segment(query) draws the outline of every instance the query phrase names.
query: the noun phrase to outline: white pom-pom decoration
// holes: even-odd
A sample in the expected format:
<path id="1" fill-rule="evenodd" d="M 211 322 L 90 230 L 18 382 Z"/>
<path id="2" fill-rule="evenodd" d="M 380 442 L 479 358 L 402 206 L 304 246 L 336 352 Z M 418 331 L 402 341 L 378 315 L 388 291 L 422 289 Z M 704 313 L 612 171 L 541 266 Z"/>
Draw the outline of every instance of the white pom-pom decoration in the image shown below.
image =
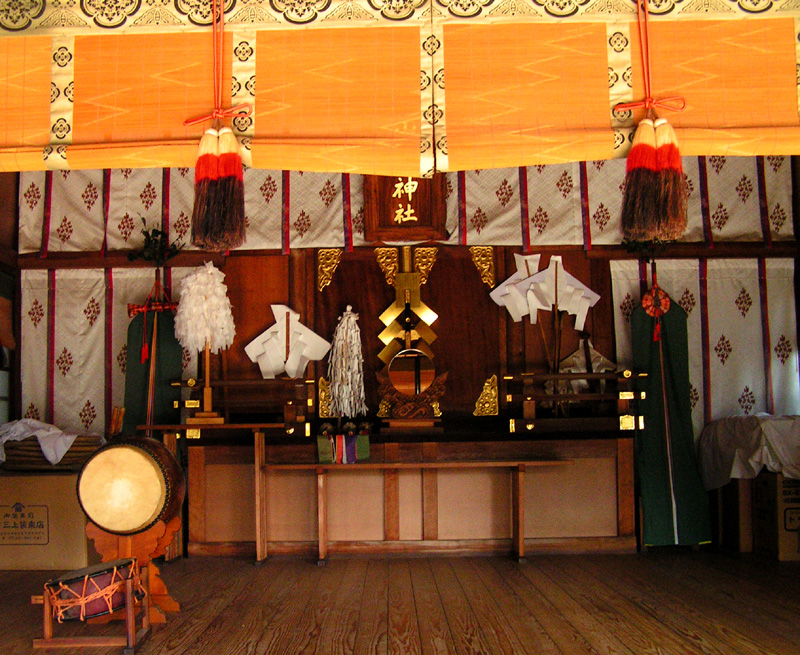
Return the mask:
<path id="1" fill-rule="evenodd" d="M 225 276 L 210 262 L 206 262 L 204 266 L 198 268 L 183 280 L 181 287 L 181 296 L 175 319 L 175 334 L 181 345 L 191 352 L 203 351 L 207 342 L 211 351 L 216 352 L 231 345 L 235 335 L 235 327 L 230 302 L 227 296 L 227 288 L 223 281 Z"/>
<path id="2" fill-rule="evenodd" d="M 352 307 L 348 305 L 346 311 L 340 318 L 334 333 L 328 370 L 330 385 L 331 411 L 334 416 L 353 417 L 367 412 L 363 379 L 363 360 L 360 331 L 357 323 L 358 315 L 352 312 Z"/>

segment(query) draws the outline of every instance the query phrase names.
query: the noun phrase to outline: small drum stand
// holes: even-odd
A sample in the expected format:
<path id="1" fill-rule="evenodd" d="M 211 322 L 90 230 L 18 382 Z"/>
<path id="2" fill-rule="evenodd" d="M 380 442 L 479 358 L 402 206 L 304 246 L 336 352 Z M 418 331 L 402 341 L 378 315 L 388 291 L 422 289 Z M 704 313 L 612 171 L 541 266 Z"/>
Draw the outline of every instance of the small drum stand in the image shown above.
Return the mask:
<path id="1" fill-rule="evenodd" d="M 33 604 L 43 604 L 43 638 L 33 640 L 33 648 L 44 648 L 107 647 L 124 646 L 124 655 L 133 655 L 135 646 L 143 641 L 150 631 L 148 577 L 146 569 L 141 576 L 135 558 L 126 558 L 71 572 L 44 584 L 44 594 L 30 598 Z M 53 617 L 59 621 L 77 619 L 82 620 L 112 613 L 125 607 L 126 635 L 114 635 L 53 637 Z M 141 630 L 136 631 L 136 599 L 141 599 Z"/>

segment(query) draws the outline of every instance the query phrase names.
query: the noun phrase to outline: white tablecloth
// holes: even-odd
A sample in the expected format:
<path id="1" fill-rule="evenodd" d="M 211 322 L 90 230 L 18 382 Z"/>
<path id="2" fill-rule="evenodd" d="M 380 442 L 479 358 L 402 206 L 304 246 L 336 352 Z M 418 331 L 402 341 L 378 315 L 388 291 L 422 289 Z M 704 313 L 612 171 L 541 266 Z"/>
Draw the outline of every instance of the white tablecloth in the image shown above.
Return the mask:
<path id="1" fill-rule="evenodd" d="M 765 414 L 729 417 L 711 422 L 703 430 L 696 446 L 701 476 L 706 490 L 723 487 L 732 478 L 755 478 L 764 467 L 773 472 L 779 472 L 789 478 L 800 478 L 800 416 L 776 416 Z"/>

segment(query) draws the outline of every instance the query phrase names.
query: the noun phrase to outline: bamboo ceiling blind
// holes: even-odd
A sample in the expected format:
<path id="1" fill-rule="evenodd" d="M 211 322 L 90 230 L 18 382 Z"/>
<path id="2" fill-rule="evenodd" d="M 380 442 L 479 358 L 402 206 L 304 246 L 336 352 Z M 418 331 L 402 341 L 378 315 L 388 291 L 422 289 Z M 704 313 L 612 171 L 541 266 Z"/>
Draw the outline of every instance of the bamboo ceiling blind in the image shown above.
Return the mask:
<path id="1" fill-rule="evenodd" d="M 624 157 L 639 114 L 614 114 L 615 103 L 641 99 L 644 92 L 633 2 L 592 3 L 588 0 L 502 0 L 413 0 L 392 4 L 378 0 L 299 0 L 294 3 L 228 0 L 224 54 L 226 103 L 252 102 L 252 118 L 233 121 L 250 166 L 271 169 L 414 175 L 435 170 L 468 170 Z M 50 10 L 42 0 L 31 0 L 29 15 L 0 13 L 0 170 L 192 167 L 203 125 L 184 127 L 184 120 L 208 113 L 213 105 L 211 40 L 205 4 L 180 0 L 154 18 L 152 5 L 132 7 L 130 15 L 78 15 L 91 8 Z M 665 114 L 675 126 L 684 155 L 788 155 L 800 152 L 800 119 L 798 115 L 798 26 L 793 3 L 741 0 L 737 3 L 704 2 L 706 13 L 677 1 L 661 0 L 650 23 L 653 95 L 683 95 L 687 104 L 686 112 Z"/>

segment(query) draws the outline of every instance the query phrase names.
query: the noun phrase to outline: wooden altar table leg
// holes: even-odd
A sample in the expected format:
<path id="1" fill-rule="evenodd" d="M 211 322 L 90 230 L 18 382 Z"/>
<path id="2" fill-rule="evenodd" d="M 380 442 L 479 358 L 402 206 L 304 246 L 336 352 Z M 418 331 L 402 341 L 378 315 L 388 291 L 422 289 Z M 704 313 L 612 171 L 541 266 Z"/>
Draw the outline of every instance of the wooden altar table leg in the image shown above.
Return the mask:
<path id="1" fill-rule="evenodd" d="M 316 468 L 317 481 L 318 525 L 318 565 L 324 565 L 326 562 L 328 547 L 327 518 L 327 469 Z"/>
<path id="2" fill-rule="evenodd" d="M 633 438 L 617 439 L 617 537 L 632 536 L 636 534 L 636 513 L 634 479 L 634 457 Z"/>
<path id="3" fill-rule="evenodd" d="M 179 558 L 183 556 L 183 525 L 179 530 L 175 532 L 170 543 L 165 550 L 164 557 L 165 561 L 170 561 Z M 179 434 L 176 432 L 164 432 L 163 437 L 163 442 L 167 450 L 180 462 L 180 456 L 178 450 L 178 441 Z"/>
<path id="4" fill-rule="evenodd" d="M 430 541 L 438 540 L 438 469 L 423 468 L 422 473 L 422 490 L 423 512 L 422 522 L 423 540 Z M 424 442 L 423 447 L 423 460 L 434 462 L 437 458 L 437 443 Z"/>
<path id="5" fill-rule="evenodd" d="M 389 541 L 395 541 L 399 540 L 399 473 L 397 469 L 384 469 L 384 540 Z"/>
<path id="6" fill-rule="evenodd" d="M 255 504 L 257 564 L 268 558 L 267 502 L 266 455 L 265 437 L 264 432 L 254 430 L 255 450 Z"/>
<path id="7" fill-rule="evenodd" d="M 525 464 L 519 464 L 512 469 L 512 506 L 513 538 L 513 547 L 516 555 L 519 561 L 523 561 L 525 557 L 524 526 L 524 486 Z"/>
<path id="8" fill-rule="evenodd" d="M 736 479 L 735 481 L 738 500 L 738 530 L 739 552 L 744 553 L 749 553 L 753 552 L 752 491 L 753 484 L 751 479 Z"/>

